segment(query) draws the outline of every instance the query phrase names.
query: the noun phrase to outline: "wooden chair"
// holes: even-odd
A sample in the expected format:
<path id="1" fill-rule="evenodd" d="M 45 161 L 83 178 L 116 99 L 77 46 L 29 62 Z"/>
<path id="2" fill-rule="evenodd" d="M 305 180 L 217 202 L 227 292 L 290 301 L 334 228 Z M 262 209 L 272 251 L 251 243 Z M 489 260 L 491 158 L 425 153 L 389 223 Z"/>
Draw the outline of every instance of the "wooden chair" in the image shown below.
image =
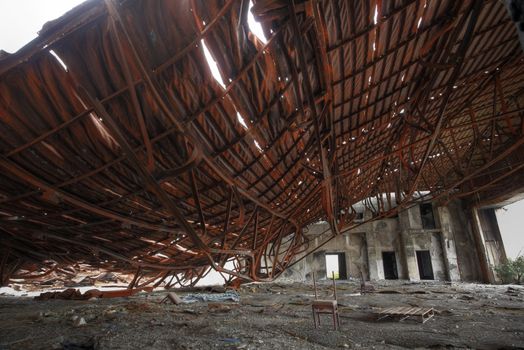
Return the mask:
<path id="1" fill-rule="evenodd" d="M 340 321 L 339 316 L 336 289 L 336 285 L 334 272 L 332 271 L 334 300 L 319 300 L 318 298 L 316 282 L 314 272 L 313 275 L 313 279 L 315 295 L 315 299 L 312 304 L 312 308 L 314 324 L 315 328 L 317 328 L 317 323 L 320 327 L 320 314 L 331 314 L 332 316 L 334 330 L 340 329 Z"/>

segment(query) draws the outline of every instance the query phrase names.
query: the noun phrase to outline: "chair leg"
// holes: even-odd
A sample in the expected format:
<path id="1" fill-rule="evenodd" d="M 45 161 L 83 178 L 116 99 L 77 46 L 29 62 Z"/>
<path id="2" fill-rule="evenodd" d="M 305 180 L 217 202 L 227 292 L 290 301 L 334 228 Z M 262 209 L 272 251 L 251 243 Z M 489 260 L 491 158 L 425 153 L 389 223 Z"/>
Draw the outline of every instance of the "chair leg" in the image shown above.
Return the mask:
<path id="1" fill-rule="evenodd" d="M 338 329 L 340 329 L 340 320 L 338 310 L 337 311 L 336 315 L 337 321 Z"/>
<path id="2" fill-rule="evenodd" d="M 317 324 L 316 313 L 314 308 L 313 306 L 312 311 L 313 315 L 314 327 L 317 328 Z"/>

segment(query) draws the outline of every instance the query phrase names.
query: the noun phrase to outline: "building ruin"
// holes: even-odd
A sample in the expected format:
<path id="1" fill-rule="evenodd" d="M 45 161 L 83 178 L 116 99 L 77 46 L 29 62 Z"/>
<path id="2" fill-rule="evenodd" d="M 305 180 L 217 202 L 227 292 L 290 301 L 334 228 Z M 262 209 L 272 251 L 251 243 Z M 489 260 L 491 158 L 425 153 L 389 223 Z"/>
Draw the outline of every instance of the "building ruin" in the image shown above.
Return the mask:
<path id="1" fill-rule="evenodd" d="M 417 278 L 412 249 L 417 250 L 419 218 L 407 208 L 422 201 L 438 203 L 432 210 L 441 226 L 432 234 L 432 250 L 445 258 L 434 260 L 437 278 L 493 281 L 490 265 L 503 257 L 498 235 L 494 240 L 478 232 L 480 226 L 470 221 L 492 220 L 476 208 L 509 198 L 523 189 L 523 56 L 518 29 L 503 3 L 495 1 L 438 2 L 424 1 L 347 3 L 338 1 L 204 1 L 160 2 L 91 0 L 44 26 L 36 39 L 14 54 L 3 53 L 0 63 L 0 151 L 0 240 L 2 244 L 2 284 L 14 277 L 33 277 L 53 271 L 73 272 L 76 261 L 99 268 L 135 274 L 145 284 L 193 285 L 212 268 L 240 281 L 270 281 L 282 274 L 295 258 L 312 248 L 307 227 L 320 220 L 328 224 L 333 242 L 344 241 L 343 232 L 359 232 L 355 205 L 363 201 L 375 201 L 374 213 L 363 212 L 365 220 L 377 220 L 365 234 L 368 248 L 378 239 L 369 232 L 381 231 L 377 225 L 396 225 L 401 234 L 386 240 L 406 243 L 396 253 L 399 277 Z M 463 236 L 446 213 L 464 207 L 454 200 L 467 202 L 469 227 Z M 481 272 L 455 261 L 463 242 L 476 252 Z M 382 278 L 379 248 L 368 250 L 369 277 Z M 247 21 L 252 14 L 262 28 L 257 34 Z M 234 260 L 236 268 L 226 269 L 225 264 Z"/>
<path id="2" fill-rule="evenodd" d="M 463 202 L 457 200 L 441 206 L 428 202 L 416 205 L 402 211 L 393 217 L 369 221 L 327 241 L 324 235 L 331 235 L 329 225 L 322 223 L 310 225 L 306 234 L 312 243 L 310 250 L 297 258 L 297 262 L 284 273 L 284 277 L 299 281 L 310 279 L 313 271 L 319 276 L 331 276 L 331 271 L 326 266 L 326 255 L 336 255 L 338 260 L 336 268 L 340 273 L 340 279 L 358 279 L 383 280 L 402 279 L 414 281 L 426 280 L 482 282 L 495 283 L 498 279 L 494 268 L 506 259 L 504 247 L 493 208 L 470 209 L 469 216 Z M 372 218 L 372 212 L 365 209 L 356 221 L 365 221 Z"/>
<path id="3" fill-rule="evenodd" d="M 31 283 L 41 288 L 77 286 L 94 272 L 123 288 L 106 296 L 131 298 L 106 303 L 102 292 L 65 291 L 70 296 L 102 298 L 84 303 L 0 299 L 5 314 L 0 316 L 0 348 L 136 348 L 207 348 L 217 346 L 243 348 L 293 348 L 421 346 L 434 347 L 523 348 L 522 291 L 516 287 L 473 285 L 461 282 L 499 283 L 495 267 L 507 260 L 494 209 L 523 197 L 524 189 L 524 7 L 522 1 L 454 0 L 353 1 L 333 0 L 89 0 L 42 27 L 38 37 L 15 53 L 0 52 L 0 287 Z M 341 332 L 325 334 L 311 330 L 309 285 L 314 273 L 320 280 L 333 272 L 328 260 L 334 262 L 341 285 Z M 212 272 L 219 273 L 226 286 L 241 290 L 242 305 L 200 304 L 188 309 L 153 302 L 159 289 L 193 288 Z M 432 334 L 422 327 L 374 323 L 370 316 L 374 306 L 389 307 L 393 302 L 439 309 Z M 379 292 L 356 299 L 355 281 L 376 283 Z M 88 342 L 63 338 L 62 329 L 82 337 L 75 327 L 87 325 Z M 38 345 L 29 345 L 26 330 L 41 335 Z M 250 282 L 299 281 L 286 286 Z M 130 294 L 147 290 L 151 299 Z"/>

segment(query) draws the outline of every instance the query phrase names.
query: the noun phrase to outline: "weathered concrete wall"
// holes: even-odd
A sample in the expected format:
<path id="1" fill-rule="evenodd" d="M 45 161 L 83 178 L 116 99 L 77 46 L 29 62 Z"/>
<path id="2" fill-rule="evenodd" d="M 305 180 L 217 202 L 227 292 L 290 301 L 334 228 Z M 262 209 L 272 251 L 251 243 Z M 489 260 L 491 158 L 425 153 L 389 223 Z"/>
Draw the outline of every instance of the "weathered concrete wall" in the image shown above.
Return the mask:
<path id="1" fill-rule="evenodd" d="M 495 213 L 493 208 L 481 209 L 483 208 L 474 208 L 472 211 L 473 223 L 475 226 L 473 231 L 474 233 L 480 260 L 482 264 L 482 275 L 484 281 L 492 283 L 500 280 L 495 271 L 495 267 L 506 260 L 506 256 Z"/>
<path id="2" fill-rule="evenodd" d="M 409 276 L 409 280 L 419 280 L 420 278 L 418 263 L 416 259 L 416 251 L 429 251 L 430 253 L 432 266 L 435 280 L 446 280 L 446 270 L 444 264 L 444 259 L 441 244 L 440 232 L 426 232 L 423 229 L 419 232 L 412 232 L 410 235 L 413 242 L 413 248 L 415 252 L 414 260 L 412 263 L 418 267 L 415 272 Z"/>
<path id="3" fill-rule="evenodd" d="M 479 216 L 485 238 L 488 255 L 490 262 L 494 267 L 506 260 L 506 256 L 502 241 L 497 219 L 495 212 L 493 208 L 489 208 L 485 209 L 479 209 Z"/>
<path id="4" fill-rule="evenodd" d="M 346 259 L 348 267 L 348 277 L 358 279 L 360 277 L 361 270 L 367 280 L 368 276 L 367 273 L 369 268 L 368 266 L 369 262 L 368 257 L 368 250 L 366 236 L 366 232 L 352 232 L 345 235 L 349 241 L 349 245 L 348 254 L 346 254 Z"/>
<path id="5" fill-rule="evenodd" d="M 300 255 L 295 258 L 297 260 L 301 259 L 300 261 L 284 271 L 280 278 L 282 278 L 300 281 L 312 280 L 312 272 L 314 272 L 317 279 L 325 278 L 326 272 L 325 253 L 327 252 L 323 249 L 320 249 L 304 257 L 305 253 Z M 311 241 L 311 246 L 310 250 L 314 250 L 321 243 L 318 237 L 325 231 L 329 230 L 329 226 L 326 222 L 312 225 L 306 228 L 304 234 L 308 236 Z M 332 240 L 340 240 L 340 237 L 336 237 Z M 327 244 L 332 245 L 337 243 L 330 242 Z"/>
<path id="6" fill-rule="evenodd" d="M 400 233 L 397 219 L 385 219 L 376 221 L 370 223 L 370 230 L 367 234 L 368 242 L 369 271 L 369 278 L 373 280 L 385 278 L 382 254 L 384 252 L 394 252 L 397 262 L 397 268 L 399 276 L 402 276 L 403 270 L 400 259 Z"/>
<path id="7" fill-rule="evenodd" d="M 456 200 L 451 202 L 445 207 L 439 207 L 439 211 L 442 208 L 447 208 L 446 215 L 449 215 L 448 222 L 441 225 L 446 240 L 444 243 L 449 246 L 451 256 L 449 258 L 452 265 L 454 262 L 452 249 L 455 248 L 456 262 L 457 268 L 459 272 L 459 279 L 463 281 L 481 281 L 482 279 L 479 266 L 478 253 L 475 245 L 475 241 L 473 236 L 472 225 L 466 212 L 467 209 L 462 201 Z M 444 213 L 439 212 L 439 220 Z M 451 280 L 455 280 L 456 276 L 453 274 Z"/>
<path id="8" fill-rule="evenodd" d="M 456 251 L 454 232 L 450 210 L 448 206 L 439 206 L 437 209 L 437 217 L 438 224 L 441 230 L 441 237 L 440 241 L 443 255 L 443 261 L 445 266 L 446 278 L 451 281 L 460 281 L 460 272 L 458 266 L 458 259 Z"/>
<path id="9" fill-rule="evenodd" d="M 418 207 L 414 206 L 399 213 L 399 219 L 401 230 L 402 240 L 404 255 L 403 253 L 404 259 L 403 265 L 405 266 L 405 272 L 401 275 L 403 279 L 418 280 L 419 278 L 418 266 L 416 256 L 416 248 L 413 238 L 413 232 L 416 232 L 422 229 L 422 226 L 419 213 Z"/>
<path id="10" fill-rule="evenodd" d="M 418 251 L 430 251 L 431 261 L 434 276 L 436 280 L 447 280 L 447 273 L 444 261 L 441 242 L 441 231 L 438 226 L 439 222 L 436 219 L 437 228 L 433 229 L 424 229 L 422 223 L 419 206 L 413 206 L 400 213 L 400 221 L 402 229 L 403 238 L 403 242 L 406 248 L 407 278 L 411 280 L 420 280 L 420 276 L 416 253 Z"/>
<path id="11" fill-rule="evenodd" d="M 417 251 L 429 251 L 435 280 L 466 281 L 477 281 L 482 278 L 479 269 L 478 257 L 472 225 L 466 214 L 464 205 L 459 201 L 454 201 L 445 206 L 434 204 L 433 209 L 435 228 L 425 229 L 423 223 L 419 206 L 410 207 L 399 213 L 398 217 L 378 220 L 365 223 L 334 238 L 285 272 L 283 277 L 298 280 L 311 279 L 313 270 L 317 279 L 326 278 L 326 266 L 325 255 L 331 253 L 344 253 L 348 278 L 359 279 L 362 271 L 365 279 L 377 280 L 385 278 L 383 256 L 383 252 L 395 252 L 398 276 L 402 279 L 419 280 L 420 276 L 417 258 Z M 312 243 L 311 250 L 317 248 L 322 242 L 319 235 L 329 229 L 328 223 L 320 223 L 309 226 L 306 233 Z M 364 218 L 370 218 L 371 214 L 365 211 Z"/>

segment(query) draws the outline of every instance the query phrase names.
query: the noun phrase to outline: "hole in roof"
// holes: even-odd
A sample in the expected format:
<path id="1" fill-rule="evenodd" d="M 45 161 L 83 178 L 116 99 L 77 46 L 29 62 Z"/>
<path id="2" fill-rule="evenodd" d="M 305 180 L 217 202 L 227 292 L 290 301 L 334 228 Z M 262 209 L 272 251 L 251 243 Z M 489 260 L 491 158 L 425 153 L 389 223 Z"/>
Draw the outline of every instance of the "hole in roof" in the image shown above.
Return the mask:
<path id="1" fill-rule="evenodd" d="M 237 119 L 240 123 L 245 129 L 248 129 L 248 127 L 244 119 L 241 114 L 237 111 Z"/>
<path id="2" fill-rule="evenodd" d="M 68 71 L 68 67 L 67 66 L 64 62 L 58 55 L 54 50 L 50 50 L 49 52 L 56 60 L 66 72 Z"/>
<path id="3" fill-rule="evenodd" d="M 254 144 L 261 153 L 262 151 L 262 149 L 257 140 L 254 140 Z"/>
<path id="4" fill-rule="evenodd" d="M 225 84 L 219 71 L 217 62 L 214 60 L 204 40 L 202 38 L 201 43 L 205 57 L 213 77 L 219 84 L 224 90 L 225 88 Z"/>
<path id="5" fill-rule="evenodd" d="M 252 11 L 253 3 L 251 0 L 249 3 L 248 16 L 247 21 L 248 19 L 248 25 L 250 30 L 262 43 L 266 44 L 267 42 L 267 38 L 266 38 L 261 25 L 260 23 L 256 21 L 254 17 Z"/>
<path id="6" fill-rule="evenodd" d="M 103 124 L 103 119 L 95 114 L 94 112 L 93 112 L 89 114 L 91 120 L 97 129 L 100 135 L 107 145 L 111 147 L 114 147 L 117 143 Z"/>
<path id="7" fill-rule="evenodd" d="M 165 258 L 163 259 L 168 259 L 169 257 L 167 255 L 160 253 L 155 253 L 154 256 L 156 257 Z"/>
<path id="8" fill-rule="evenodd" d="M 376 4 L 375 7 L 373 21 L 374 19 L 374 24 L 377 25 L 378 21 L 378 4 Z"/>
<path id="9" fill-rule="evenodd" d="M 401 114 L 405 113 L 405 109 L 403 107 L 400 111 Z"/>
<path id="10" fill-rule="evenodd" d="M 420 17 L 417 24 L 417 29 L 420 28 L 422 21 L 422 17 Z"/>
<path id="11" fill-rule="evenodd" d="M 198 255 L 199 253 L 196 252 L 187 248 L 186 248 L 179 244 L 175 244 L 174 247 L 176 247 L 178 250 L 188 254 L 194 255 Z"/>

